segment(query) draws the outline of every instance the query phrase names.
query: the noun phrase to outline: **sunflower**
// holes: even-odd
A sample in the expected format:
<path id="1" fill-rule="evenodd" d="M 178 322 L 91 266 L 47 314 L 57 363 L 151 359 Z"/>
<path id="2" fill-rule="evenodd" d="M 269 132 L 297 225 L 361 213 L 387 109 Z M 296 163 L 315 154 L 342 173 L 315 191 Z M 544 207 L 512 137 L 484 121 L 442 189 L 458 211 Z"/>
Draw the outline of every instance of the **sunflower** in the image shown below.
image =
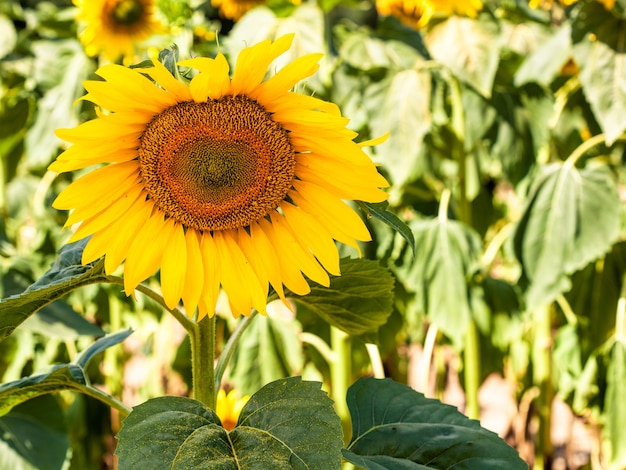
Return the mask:
<path id="1" fill-rule="evenodd" d="M 211 5 L 219 10 L 220 15 L 233 21 L 237 21 L 248 11 L 257 6 L 265 4 L 267 0 L 211 0 Z"/>
<path id="2" fill-rule="evenodd" d="M 109 61 L 115 61 L 121 56 L 128 58 L 133 57 L 135 45 L 148 37 L 161 31 L 162 27 L 154 15 L 154 0 L 73 0 L 79 8 L 77 20 L 85 24 L 84 29 L 80 32 L 79 37 L 85 48 L 87 55 L 94 57 L 101 54 Z"/>
<path id="3" fill-rule="evenodd" d="M 433 10 L 431 3 L 427 0 L 376 0 L 376 9 L 379 14 L 385 16 L 394 16 L 400 20 L 405 25 L 418 29 L 424 27 L 428 22 L 432 16 Z"/>
<path id="4" fill-rule="evenodd" d="M 380 189 L 389 185 L 355 139 L 336 105 L 289 90 L 300 80 L 315 73 L 322 54 L 309 54 L 293 61 L 264 82 L 265 73 L 271 62 L 290 48 L 294 35 L 285 35 L 273 42 L 265 41 L 241 51 L 231 78 L 225 57 L 185 59 L 179 65 L 199 70 L 187 86 L 173 77 L 156 59 L 150 69 L 130 69 L 110 63 L 96 72 L 106 81 L 85 81 L 86 99 L 109 111 L 75 128 L 56 131 L 62 139 L 74 143 L 49 166 L 52 171 L 65 172 L 108 162 L 73 182 L 61 192 L 52 205 L 59 209 L 73 209 L 65 226 L 81 223 L 70 242 L 91 236 L 82 255 L 83 264 L 104 256 L 106 273 L 112 273 L 124 262 L 124 290 L 129 296 L 139 284 L 160 269 L 161 290 L 166 304 L 173 309 L 181 299 L 189 315 L 198 307 L 198 318 L 213 314 L 220 285 L 228 296 L 233 313 L 248 315 L 253 307 L 264 313 L 269 286 L 285 301 L 284 286 L 302 296 L 311 290 L 303 274 L 320 285 L 329 286 L 329 274 L 340 275 L 336 240 L 357 247 L 357 241 L 371 240 L 365 224 L 344 200 L 383 201 L 388 195 Z"/>
<path id="5" fill-rule="evenodd" d="M 247 395 L 239 399 L 236 391 L 232 390 L 227 393 L 221 388 L 218 392 L 216 403 L 216 408 L 215 410 L 221 421 L 224 428 L 229 431 L 235 427 L 242 409 L 248 401 L 250 397 Z"/>
<path id="6" fill-rule="evenodd" d="M 475 18 L 480 10 L 482 9 L 483 5 L 481 0 L 430 0 L 433 10 L 446 16 L 450 16 L 454 14 Z"/>

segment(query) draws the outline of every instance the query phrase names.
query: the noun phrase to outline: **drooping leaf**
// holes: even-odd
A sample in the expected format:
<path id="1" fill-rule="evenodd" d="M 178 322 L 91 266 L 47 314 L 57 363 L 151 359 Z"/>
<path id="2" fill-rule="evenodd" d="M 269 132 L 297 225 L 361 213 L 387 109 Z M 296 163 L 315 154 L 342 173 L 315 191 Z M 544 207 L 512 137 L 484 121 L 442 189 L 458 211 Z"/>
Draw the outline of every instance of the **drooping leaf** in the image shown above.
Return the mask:
<path id="1" fill-rule="evenodd" d="M 206 469 L 236 470 L 241 468 L 252 469 L 285 468 L 305 469 L 310 468 L 339 469 L 341 462 L 341 424 L 332 407 L 332 402 L 316 382 L 304 382 L 298 377 L 279 380 L 267 385 L 252 396 L 241 412 L 237 425 L 231 432 L 226 431 L 215 413 L 194 400 L 176 397 L 164 397 L 153 399 L 136 407 L 124 421 L 118 436 L 119 442 L 116 452 L 121 470 L 137 468 Z"/>
<path id="2" fill-rule="evenodd" d="M 536 181 L 514 237 L 516 255 L 522 264 L 524 274 L 531 283 L 526 294 L 527 306 L 531 310 L 552 300 L 571 287 L 570 275 L 610 250 L 619 235 L 620 200 L 610 171 L 605 167 L 600 166 L 578 169 L 566 163 L 546 166 L 545 173 Z"/>
<path id="3" fill-rule="evenodd" d="M 231 379 L 242 394 L 250 395 L 272 381 L 301 373 L 304 362 L 304 356 L 298 334 L 300 329 L 295 321 L 281 318 L 265 317 L 258 316 L 245 332 L 242 337 L 234 355 L 229 374 Z"/>
<path id="4" fill-rule="evenodd" d="M 330 287 L 311 285 L 311 292 L 304 296 L 289 295 L 299 309 L 305 309 L 318 315 L 330 324 L 339 328 L 351 335 L 362 335 L 375 333 L 387 320 L 392 311 L 393 305 L 393 278 L 388 270 L 375 261 L 360 259 L 345 259 L 341 260 L 340 268 L 342 276 L 337 277 L 331 276 Z"/>
<path id="5" fill-rule="evenodd" d="M 624 433 L 624 423 L 626 423 L 626 402 L 623 397 L 626 397 L 626 339 L 622 336 L 626 331 L 618 332 L 619 335 L 613 346 L 607 372 L 606 403 L 604 413 L 607 421 L 605 438 L 608 442 L 610 446 L 609 468 L 614 469 L 626 468 L 626 433 Z"/>
<path id="6" fill-rule="evenodd" d="M 42 396 L 17 406 L 9 413 L 0 418 L 0 464 L 1 469 L 48 470 L 57 470 L 64 467 L 64 463 L 68 456 L 69 442 L 64 423 L 63 410 L 54 396 Z"/>
<path id="7" fill-rule="evenodd" d="M 412 226 L 417 247 L 413 263 L 407 255 L 404 259 L 406 266 L 399 269 L 399 274 L 406 285 L 415 295 L 419 314 L 424 314 L 458 345 L 462 344 L 464 334 L 471 318 L 468 280 L 476 264 L 480 250 L 480 238 L 474 230 L 455 220 L 432 219 L 425 221 L 419 221 Z M 409 319 L 413 328 L 418 328 L 417 320 Z"/>
<path id="8" fill-rule="evenodd" d="M 385 379 L 361 378 L 348 389 L 347 401 L 351 416 L 353 433 L 352 440 L 343 453 L 345 459 L 368 470 L 423 469 L 451 469 L 499 470 L 503 468 L 514 470 L 529 468 L 516 452 L 495 434 L 481 427 L 478 421 L 470 420 L 455 408 L 433 399 L 429 399 L 407 386 Z"/>
<path id="9" fill-rule="evenodd" d="M 367 214 L 385 223 L 406 240 L 413 252 L 415 251 L 415 241 L 413 233 L 406 223 L 399 218 L 396 214 L 386 209 L 390 206 L 387 202 L 379 203 L 358 202 L 358 203 L 361 209 Z"/>
<path id="10" fill-rule="evenodd" d="M 53 365 L 47 372 L 38 373 L 34 375 L 0 385 L 0 416 L 4 415 L 14 407 L 26 401 L 39 396 L 64 390 L 72 390 L 82 392 L 89 386 L 89 380 L 84 370 L 90 360 L 98 353 L 121 342 L 133 332 L 130 330 L 125 330 L 101 338 L 79 354 L 74 363 Z"/>
<path id="11" fill-rule="evenodd" d="M 573 24 L 574 50 L 574 58 L 580 69 L 580 80 L 585 94 L 597 119 L 606 135 L 607 145 L 613 143 L 617 137 L 626 130 L 626 115 L 623 111 L 626 107 L 626 76 L 623 72 L 626 68 L 626 19 L 617 17 L 608 12 L 600 2 L 589 2 L 582 7 Z M 586 34 L 591 31 L 595 32 L 593 36 Z"/>
<path id="12" fill-rule="evenodd" d="M 78 288 L 85 285 L 106 281 L 106 276 L 104 272 L 104 262 L 100 260 L 83 266 L 80 261 L 83 249 L 86 241 L 82 241 L 62 247 L 59 252 L 59 256 L 49 270 L 23 293 L 9 297 L 0 301 L 0 342 L 8 336 L 23 322 L 38 310 Z"/>
<path id="13" fill-rule="evenodd" d="M 458 16 L 452 16 L 434 27 L 426 37 L 426 43 L 434 59 L 446 66 L 457 78 L 473 87 L 484 97 L 490 97 L 496 72 L 498 66 L 502 41 L 495 24 Z"/>
<path id="14" fill-rule="evenodd" d="M 87 348 L 81 352 L 74 362 L 85 370 L 90 360 L 97 354 L 102 352 L 111 347 L 121 343 L 134 331 L 130 329 L 126 329 L 100 338 Z"/>

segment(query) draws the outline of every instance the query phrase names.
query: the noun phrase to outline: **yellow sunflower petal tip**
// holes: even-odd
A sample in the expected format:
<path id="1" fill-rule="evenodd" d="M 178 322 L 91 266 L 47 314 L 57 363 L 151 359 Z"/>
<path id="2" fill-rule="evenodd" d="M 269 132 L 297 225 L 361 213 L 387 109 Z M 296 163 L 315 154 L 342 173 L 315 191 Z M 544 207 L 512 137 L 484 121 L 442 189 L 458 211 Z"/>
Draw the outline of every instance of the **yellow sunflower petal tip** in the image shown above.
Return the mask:
<path id="1" fill-rule="evenodd" d="M 159 270 L 162 289 L 171 307 L 183 300 L 188 313 L 198 309 L 198 318 L 214 314 L 220 288 L 227 294 L 234 315 L 249 315 L 252 308 L 264 312 L 270 286 L 283 293 L 283 286 L 304 295 L 310 290 L 304 276 L 327 285 L 328 272 L 336 273 L 337 241 L 353 246 L 370 238 L 366 226 L 345 200 L 380 201 L 387 197 L 381 189 L 388 185 L 361 147 L 382 142 L 385 136 L 357 145 L 335 105 L 291 91 L 295 83 L 311 74 L 311 67 L 288 66 L 266 81 L 263 74 L 275 57 L 288 49 L 294 35 L 287 35 L 258 48 L 250 47 L 230 77 L 224 56 L 181 61 L 202 71 L 188 85 L 177 80 L 158 64 L 147 72 L 156 84 L 134 69 L 112 66 L 99 69 L 104 81 L 87 83 L 89 99 L 108 112 L 73 129 L 59 129 L 56 135 L 73 143 L 49 168 L 66 172 L 98 164 L 99 168 L 74 181 L 59 196 L 61 208 L 73 210 L 72 221 L 79 225 L 75 239 L 93 235 L 85 247 L 91 258 L 104 256 L 110 268 L 125 264 L 125 292 L 131 296 L 138 284 Z M 239 76 L 235 95 L 234 76 Z"/>

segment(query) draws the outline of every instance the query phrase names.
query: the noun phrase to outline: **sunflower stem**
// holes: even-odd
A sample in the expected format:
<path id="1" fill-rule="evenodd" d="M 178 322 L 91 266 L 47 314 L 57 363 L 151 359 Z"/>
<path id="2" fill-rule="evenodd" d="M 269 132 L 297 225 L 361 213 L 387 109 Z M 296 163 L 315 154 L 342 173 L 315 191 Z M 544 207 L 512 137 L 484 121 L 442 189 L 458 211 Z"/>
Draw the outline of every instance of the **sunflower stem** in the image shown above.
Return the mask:
<path id="1" fill-rule="evenodd" d="M 190 333 L 190 340 L 192 356 L 192 374 L 193 394 L 195 399 L 199 401 L 212 410 L 216 410 L 216 401 L 215 368 L 214 370 L 216 338 L 215 331 L 216 319 L 214 315 L 201 320 L 194 326 L 193 333 Z"/>
<path id="2" fill-rule="evenodd" d="M 331 397 L 335 403 L 335 409 L 341 420 L 344 436 L 344 443 L 350 442 L 351 434 L 351 426 L 349 412 L 346 400 L 346 396 L 351 374 L 351 339 L 349 335 L 343 331 L 331 325 L 331 348 L 335 354 L 334 359 L 330 364 L 331 384 Z"/>
<path id="3" fill-rule="evenodd" d="M 225 370 L 230 360 L 236 349 L 238 343 L 245 330 L 251 325 L 252 321 L 258 313 L 256 310 L 253 310 L 250 316 L 246 317 L 244 316 L 238 324 L 233 333 L 229 338 L 224 347 L 217 361 L 215 369 L 215 390 L 219 390 Z"/>

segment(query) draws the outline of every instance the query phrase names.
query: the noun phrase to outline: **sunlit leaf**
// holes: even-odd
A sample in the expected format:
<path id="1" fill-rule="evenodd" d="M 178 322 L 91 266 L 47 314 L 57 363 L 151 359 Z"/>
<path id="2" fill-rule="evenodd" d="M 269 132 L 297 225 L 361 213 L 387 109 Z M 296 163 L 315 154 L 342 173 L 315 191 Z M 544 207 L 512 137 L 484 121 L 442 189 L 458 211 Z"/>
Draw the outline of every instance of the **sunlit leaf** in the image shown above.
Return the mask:
<path id="1" fill-rule="evenodd" d="M 481 427 L 478 421 L 471 420 L 459 412 L 456 408 L 433 399 L 429 399 L 407 386 L 385 379 L 361 378 L 348 389 L 347 401 L 351 416 L 353 435 L 350 443 L 343 453 L 345 459 L 367 470 L 424 469 L 453 469 L 499 470 L 506 468 L 512 470 L 522 469 L 527 470 L 528 466 L 511 447 L 494 433 Z"/>
<path id="2" fill-rule="evenodd" d="M 570 275 L 609 251 L 619 235 L 620 223 L 620 202 L 615 183 L 609 169 L 601 166 L 579 169 L 567 164 L 553 164 L 546 167 L 544 173 L 536 182 L 516 231 L 514 239 L 516 255 L 522 264 L 525 276 L 530 280 L 530 286 L 526 293 L 527 307 L 531 310 L 552 300 L 571 287 Z"/>
<path id="3" fill-rule="evenodd" d="M 136 407 L 124 421 L 118 436 L 119 442 L 116 452 L 120 470 L 138 468 L 169 468 L 173 470 L 197 468 L 222 470 L 284 468 L 305 469 L 310 468 L 339 469 L 341 465 L 342 432 L 339 418 L 333 410 L 332 402 L 316 382 L 305 382 L 296 377 L 272 382 L 255 393 L 243 408 L 236 427 L 230 433 L 224 429 L 216 414 L 195 400 L 176 397 L 164 397 L 153 399 Z"/>
<path id="4" fill-rule="evenodd" d="M 514 82 L 518 87 L 526 83 L 534 82 L 548 87 L 559 74 L 562 68 L 571 57 L 572 52 L 571 35 L 571 28 L 569 24 L 565 23 L 546 41 L 541 43 L 533 53 L 528 56 L 516 72 Z"/>
<path id="5" fill-rule="evenodd" d="M 394 281 L 389 271 L 383 267 L 378 262 L 362 259 L 342 259 L 340 267 L 342 275 L 338 277 L 331 276 L 330 286 L 328 288 L 315 285 L 311 285 L 311 292 L 304 296 L 290 295 L 297 307 L 313 312 L 332 325 L 337 327 L 351 335 L 374 334 L 387 320 L 392 311 L 393 303 L 393 287 Z"/>
<path id="6" fill-rule="evenodd" d="M 426 37 L 426 43 L 433 57 L 438 61 L 448 67 L 456 77 L 472 86 L 482 95 L 486 97 L 491 97 L 493 84 L 500 57 L 500 49 L 502 42 L 495 24 L 458 16 L 452 16 L 434 27 Z"/>
<path id="7" fill-rule="evenodd" d="M 626 76 L 623 72 L 626 68 L 626 19 L 616 17 L 606 10 L 600 2 L 591 2 L 584 5 L 574 22 L 574 57 L 580 68 L 580 79 L 583 89 L 596 117 L 605 133 L 609 146 L 621 134 L 626 130 Z M 588 31 L 594 31 L 593 36 L 589 35 Z"/>

